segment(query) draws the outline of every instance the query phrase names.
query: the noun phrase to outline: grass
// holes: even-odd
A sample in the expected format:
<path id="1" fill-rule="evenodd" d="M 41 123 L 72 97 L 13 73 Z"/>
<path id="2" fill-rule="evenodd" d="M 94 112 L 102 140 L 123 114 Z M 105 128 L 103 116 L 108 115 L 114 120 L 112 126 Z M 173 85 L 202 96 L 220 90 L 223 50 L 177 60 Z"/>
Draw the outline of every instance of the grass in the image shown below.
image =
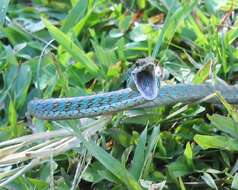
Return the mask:
<path id="1" fill-rule="evenodd" d="M 236 0 L 199 1 L 165 0 L 161 1 L 145 0 L 122 1 L 108 0 L 78 0 L 65 1 L 55 0 L 51 1 L 45 0 L 15 1 L 3 0 L 0 5 L 0 146 L 0 189 L 40 189 L 78 190 L 91 189 L 170 189 L 238 189 L 237 161 L 238 141 L 238 116 L 236 107 L 227 103 L 222 96 L 217 93 L 222 106 L 201 103 L 184 105 L 180 104 L 149 109 L 124 111 L 111 117 L 103 116 L 99 119 L 86 119 L 56 122 L 44 121 L 33 118 L 33 125 L 29 125 L 25 116 L 27 103 L 32 99 L 41 98 L 79 96 L 117 90 L 125 87 L 125 73 L 136 59 L 148 56 L 156 58 L 165 75 L 166 83 L 189 83 L 200 84 L 209 78 L 213 66 L 213 75 L 233 84 L 237 82 L 238 54 L 237 46 L 238 28 L 237 11 L 238 5 Z"/>

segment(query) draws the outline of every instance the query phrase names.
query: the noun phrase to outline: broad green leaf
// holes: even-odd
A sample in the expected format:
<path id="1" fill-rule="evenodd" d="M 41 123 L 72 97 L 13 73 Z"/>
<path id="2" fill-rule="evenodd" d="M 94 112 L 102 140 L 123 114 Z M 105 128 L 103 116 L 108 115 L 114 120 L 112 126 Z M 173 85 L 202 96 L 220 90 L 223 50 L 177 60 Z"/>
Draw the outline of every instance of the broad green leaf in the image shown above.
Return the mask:
<path id="1" fill-rule="evenodd" d="M 22 190 L 29 189 L 29 185 L 28 185 L 29 183 L 26 177 L 20 176 L 12 182 L 10 184 L 6 185 L 8 188 L 9 189 L 17 189 Z"/>
<path id="2" fill-rule="evenodd" d="M 231 118 L 216 114 L 211 115 L 213 116 L 208 116 L 208 118 L 211 122 L 211 124 L 215 126 L 215 127 L 221 131 L 222 131 L 232 136 L 233 137 L 238 139 L 238 127 L 236 122 Z"/>
<path id="3" fill-rule="evenodd" d="M 206 149 L 213 148 L 218 149 L 232 151 L 238 151 L 238 141 L 234 139 L 229 137 L 216 135 L 212 136 L 206 135 L 195 135 L 194 139 L 198 145 L 199 144 L 203 149 Z"/>
<path id="4" fill-rule="evenodd" d="M 80 128 L 74 127 L 71 128 L 74 130 L 75 134 L 83 143 L 89 152 L 106 168 L 111 172 L 121 181 L 129 188 L 127 189 L 136 190 L 141 190 L 141 188 L 140 186 L 135 179 L 118 160 L 113 157 L 112 156 L 112 155 L 108 153 L 103 149 L 93 142 L 84 138 L 79 129 Z"/>
<path id="5" fill-rule="evenodd" d="M 207 173 L 204 173 L 203 177 L 202 175 L 202 178 L 208 186 L 209 186 L 214 189 L 218 190 L 218 189 L 215 182 L 211 176 L 211 175 Z"/>
<path id="6" fill-rule="evenodd" d="M 177 177 L 181 177 L 186 175 L 191 172 L 191 170 L 188 165 L 187 165 L 185 160 L 183 158 L 179 157 L 177 160 L 171 163 L 167 166 L 168 168 L 168 170 L 171 176 L 177 178 Z"/>
<path id="7" fill-rule="evenodd" d="M 45 188 L 46 190 L 49 184 L 45 181 L 34 178 L 28 178 L 29 181 L 34 185 L 36 190 L 40 189 L 44 190 Z"/>
<path id="8" fill-rule="evenodd" d="M 131 32 L 130 33 L 130 39 L 134 41 L 134 42 L 147 41 L 145 40 L 149 39 L 149 33 L 153 32 L 152 31 L 152 29 L 150 25 L 141 24 L 136 26 L 135 26 Z"/>
<path id="9" fill-rule="evenodd" d="M 62 91 L 67 89 L 67 86 L 63 86 L 63 84 L 65 84 L 67 83 L 69 79 L 62 75 L 61 70 L 56 68 L 60 66 L 56 64 L 55 65 L 55 60 L 53 56 L 53 54 L 49 54 L 42 57 L 40 65 L 38 60 L 32 60 L 27 63 L 29 66 L 36 65 L 37 68 L 33 67 L 33 71 L 36 70 L 37 70 L 35 77 L 33 76 L 34 81 L 37 88 L 38 93 L 39 97 L 41 96 L 39 91 L 40 89 L 43 93 L 43 97 L 45 98 L 52 97 L 52 94 L 55 89 L 55 86 L 58 81 L 59 86 L 61 86 L 62 85 Z M 61 80 L 56 80 L 60 78 Z"/>
<path id="10" fill-rule="evenodd" d="M 93 74 L 97 74 L 99 71 L 99 69 L 95 63 L 89 58 L 88 57 L 83 50 L 78 47 L 68 36 L 53 25 L 47 20 L 43 18 L 42 19 L 43 21 L 53 38 L 67 50 L 72 56 L 75 59 L 84 65 L 88 70 L 90 72 Z"/>
<path id="11" fill-rule="evenodd" d="M 146 5 L 146 0 L 137 0 L 137 4 L 140 9 L 144 9 Z"/>
<path id="12" fill-rule="evenodd" d="M 127 51 L 128 50 L 141 51 L 147 51 L 148 49 L 148 45 L 144 42 L 129 42 L 131 43 L 127 43 L 125 47 Z"/>
<path id="13" fill-rule="evenodd" d="M 78 3 L 72 8 L 70 12 L 65 19 L 65 21 L 64 22 L 61 30 L 66 33 L 79 22 L 82 17 L 84 16 L 87 9 L 88 4 L 88 0 L 78 0 Z"/>
<path id="14" fill-rule="evenodd" d="M 115 30 L 115 28 L 109 31 L 109 36 L 112 38 L 117 38 L 122 37 L 124 33 L 120 30 L 116 28 Z"/>
<path id="15" fill-rule="evenodd" d="M 21 43 L 25 43 L 31 40 L 31 37 L 24 31 L 19 27 L 14 25 L 10 25 L 10 26 L 4 28 L 4 31 L 7 37 L 11 44 L 15 46 L 16 45 L 20 44 Z"/>
<path id="16" fill-rule="evenodd" d="M 0 103 L 2 103 L 9 94 L 11 92 L 12 88 L 12 86 L 14 86 L 16 78 L 17 78 L 17 72 L 18 66 L 14 64 L 15 65 L 11 65 L 8 71 L 5 73 L 4 78 L 4 89 L 1 93 L 0 99 Z"/>
<path id="17" fill-rule="evenodd" d="M 131 15 L 127 16 L 123 15 L 120 17 L 119 23 L 119 27 L 120 31 L 125 32 L 128 30 L 132 21 L 132 16 Z"/>
<path id="18" fill-rule="evenodd" d="M 6 46 L 8 47 L 5 47 L 5 49 L 7 56 L 7 62 L 12 65 L 18 65 L 18 62 L 16 57 L 11 47 L 10 46 Z"/>
<path id="19" fill-rule="evenodd" d="M 119 128 L 111 128 L 109 131 L 110 136 L 117 142 L 122 145 L 122 146 L 127 147 L 130 145 L 131 135 L 130 135 L 125 131 Z"/>
<path id="20" fill-rule="evenodd" d="M 145 158 L 145 146 L 147 138 L 147 126 L 141 134 L 137 145 L 135 151 L 131 166 L 130 171 L 130 172 L 135 178 L 135 179 L 139 180 L 140 176 L 141 176 L 144 164 Z"/>
<path id="21" fill-rule="evenodd" d="M 91 163 L 89 167 L 87 169 L 83 174 L 83 176 L 82 176 L 85 181 L 91 182 L 93 183 L 98 182 L 104 179 L 104 177 L 99 174 L 98 171 L 100 171 L 104 169 L 104 167 L 98 162 L 94 162 L 92 163 Z"/>

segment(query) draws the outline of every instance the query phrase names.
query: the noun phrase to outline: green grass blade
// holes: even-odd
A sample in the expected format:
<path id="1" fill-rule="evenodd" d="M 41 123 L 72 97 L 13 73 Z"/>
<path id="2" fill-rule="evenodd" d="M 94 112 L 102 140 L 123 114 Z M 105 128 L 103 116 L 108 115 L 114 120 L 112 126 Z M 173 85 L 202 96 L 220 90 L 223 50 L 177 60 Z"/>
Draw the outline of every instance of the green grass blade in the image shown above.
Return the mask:
<path id="1" fill-rule="evenodd" d="M 18 132 L 17 127 L 17 113 L 16 111 L 14 102 L 11 100 L 9 104 L 9 114 L 8 112 L 9 118 L 9 122 L 11 126 L 12 132 L 12 137 L 17 137 L 18 135 L 17 130 Z"/>
<path id="2" fill-rule="evenodd" d="M 74 33 L 78 35 L 80 34 L 82 30 L 85 26 L 91 15 L 97 6 L 97 4 L 100 4 L 100 1 L 98 1 L 94 2 L 93 0 L 89 0 L 88 3 L 87 11 L 83 18 L 73 27 L 73 29 Z"/>
<path id="3" fill-rule="evenodd" d="M 192 82 L 195 84 L 200 84 L 205 82 L 209 77 L 211 65 L 213 60 L 210 59 L 195 75 Z"/>
<path id="4" fill-rule="evenodd" d="M 197 38 L 196 42 L 197 40 L 199 43 L 200 44 L 204 45 L 208 45 L 208 43 L 207 39 L 205 35 L 201 30 L 198 25 L 195 21 L 193 17 L 191 16 L 189 16 L 188 19 L 188 21 L 191 26 L 190 26 L 195 34 L 196 34 Z"/>
<path id="5" fill-rule="evenodd" d="M 137 144 L 134 155 L 132 162 L 132 165 L 130 171 L 133 176 L 134 176 L 138 181 L 140 177 L 143 169 L 145 158 L 145 148 L 147 136 L 147 129 L 146 127 L 142 133 L 141 133 L 138 144 Z"/>
<path id="6" fill-rule="evenodd" d="M 238 174 L 237 172 L 234 176 L 234 177 L 232 181 L 231 187 L 232 189 L 236 189 L 237 190 L 238 188 Z"/>
<path id="7" fill-rule="evenodd" d="M 79 0 L 77 4 L 75 5 L 67 16 L 63 25 L 61 29 L 64 32 L 68 32 L 74 25 L 78 23 L 80 19 L 84 16 L 87 9 L 88 4 L 88 0 Z"/>
<path id="8" fill-rule="evenodd" d="M 203 176 L 200 177 L 205 181 L 205 183 L 213 189 L 219 190 L 218 189 L 214 180 L 210 174 L 206 173 L 205 172 Z"/>
<path id="9" fill-rule="evenodd" d="M 229 104 L 223 96 L 218 92 L 217 91 L 216 95 L 227 110 L 229 114 L 230 114 L 234 121 L 238 123 L 238 115 L 237 108 L 233 105 Z"/>
<path id="10" fill-rule="evenodd" d="M 192 148 L 189 142 L 187 142 L 186 147 L 184 151 L 184 155 L 187 163 L 190 168 L 193 168 L 194 167 L 193 160 L 193 153 Z"/>
<path id="11" fill-rule="evenodd" d="M 85 52 L 81 49 L 65 34 L 60 30 L 53 25 L 47 20 L 43 18 L 42 19 L 45 25 L 49 31 L 52 37 L 70 53 L 73 58 L 81 63 L 87 68 L 90 73 L 95 74 L 99 71 L 99 69 L 95 63 L 89 58 L 87 56 Z"/>
<path id="12" fill-rule="evenodd" d="M 197 3 L 197 1 L 195 0 L 190 3 L 186 4 L 185 6 L 181 7 L 173 14 L 172 14 L 170 10 L 166 18 L 164 26 L 160 34 L 159 40 L 157 42 L 154 48 L 152 55 L 154 58 L 157 55 L 163 43 L 167 46 L 169 44 L 173 37 L 176 31 L 180 24 L 185 18 L 187 16 L 188 16 Z"/>
<path id="13" fill-rule="evenodd" d="M 154 127 L 151 135 L 149 139 L 149 140 L 146 153 L 145 156 L 144 167 L 143 176 L 147 176 L 149 172 L 149 168 L 151 164 L 153 157 L 153 153 L 154 155 L 155 148 L 159 139 L 160 127 L 156 126 L 157 127 Z"/>
<path id="14" fill-rule="evenodd" d="M 230 30 L 227 32 L 225 37 L 227 38 L 229 44 L 232 44 L 238 37 L 238 24 L 235 25 L 237 26 L 235 26 Z"/>
<path id="15" fill-rule="evenodd" d="M 3 25 L 5 20 L 7 10 L 9 2 L 11 1 L 9 0 L 2 0 L 0 6 L 0 25 Z"/>
<path id="16" fill-rule="evenodd" d="M 141 190 L 141 188 L 140 186 L 135 179 L 124 167 L 119 161 L 114 158 L 108 153 L 103 149 L 93 142 L 89 140 L 86 140 L 81 133 L 79 128 L 75 127 L 72 127 L 73 131 L 74 129 L 75 134 L 83 143 L 89 152 L 106 168 L 111 172 L 122 182 L 129 188 L 127 189 L 136 190 Z"/>

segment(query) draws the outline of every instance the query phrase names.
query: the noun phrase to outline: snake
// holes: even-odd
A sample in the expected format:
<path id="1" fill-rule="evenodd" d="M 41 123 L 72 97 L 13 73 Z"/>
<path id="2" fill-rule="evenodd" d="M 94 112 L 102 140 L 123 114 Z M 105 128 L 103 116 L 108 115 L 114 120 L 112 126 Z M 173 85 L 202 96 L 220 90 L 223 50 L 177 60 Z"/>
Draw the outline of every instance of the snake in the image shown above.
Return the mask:
<path id="1" fill-rule="evenodd" d="M 219 91 L 224 98 L 230 103 L 238 103 L 238 85 L 229 85 L 222 82 L 214 85 L 213 83 L 195 84 L 180 84 L 160 86 L 160 80 L 157 73 L 153 58 L 148 57 L 146 58 L 137 59 L 135 66 L 130 74 L 130 81 L 127 88 L 110 92 L 102 93 L 91 95 L 75 97 L 40 99 L 34 99 L 29 102 L 27 106 L 27 113 L 39 119 L 48 120 L 56 120 L 77 119 L 89 117 L 93 117 L 106 114 L 111 114 L 130 109 L 148 108 L 166 105 L 174 104 L 179 102 L 186 103 L 197 101 L 206 97 L 217 91 Z M 215 96 L 205 101 L 213 103 L 217 103 L 219 100 Z"/>

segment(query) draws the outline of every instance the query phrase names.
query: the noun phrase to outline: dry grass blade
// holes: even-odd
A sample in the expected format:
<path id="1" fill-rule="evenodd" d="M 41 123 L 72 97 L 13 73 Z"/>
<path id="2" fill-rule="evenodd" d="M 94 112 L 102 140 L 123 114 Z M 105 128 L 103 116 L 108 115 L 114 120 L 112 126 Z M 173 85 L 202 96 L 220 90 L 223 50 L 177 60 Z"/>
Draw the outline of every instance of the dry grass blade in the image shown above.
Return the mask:
<path id="1" fill-rule="evenodd" d="M 10 140 L 0 144 L 0 147 L 4 147 L 0 151 L 1 155 L 0 160 L 0 168 L 5 168 L 5 171 L 1 173 L 0 179 L 2 179 L 0 185 L 3 186 L 15 179 L 32 168 L 40 164 L 49 160 L 52 154 L 54 156 L 67 152 L 69 150 L 79 146 L 81 141 L 74 136 L 73 132 L 63 129 L 56 131 L 48 132 L 44 132 L 37 134 L 28 135 L 18 138 Z M 97 132 L 102 130 L 106 124 L 110 121 L 111 117 L 103 117 L 97 120 L 90 120 L 84 128 L 82 133 L 84 137 L 88 139 L 92 136 Z M 18 164 L 22 163 L 26 161 L 30 161 L 28 164 L 22 167 L 13 168 L 15 164 L 20 165 Z"/>

